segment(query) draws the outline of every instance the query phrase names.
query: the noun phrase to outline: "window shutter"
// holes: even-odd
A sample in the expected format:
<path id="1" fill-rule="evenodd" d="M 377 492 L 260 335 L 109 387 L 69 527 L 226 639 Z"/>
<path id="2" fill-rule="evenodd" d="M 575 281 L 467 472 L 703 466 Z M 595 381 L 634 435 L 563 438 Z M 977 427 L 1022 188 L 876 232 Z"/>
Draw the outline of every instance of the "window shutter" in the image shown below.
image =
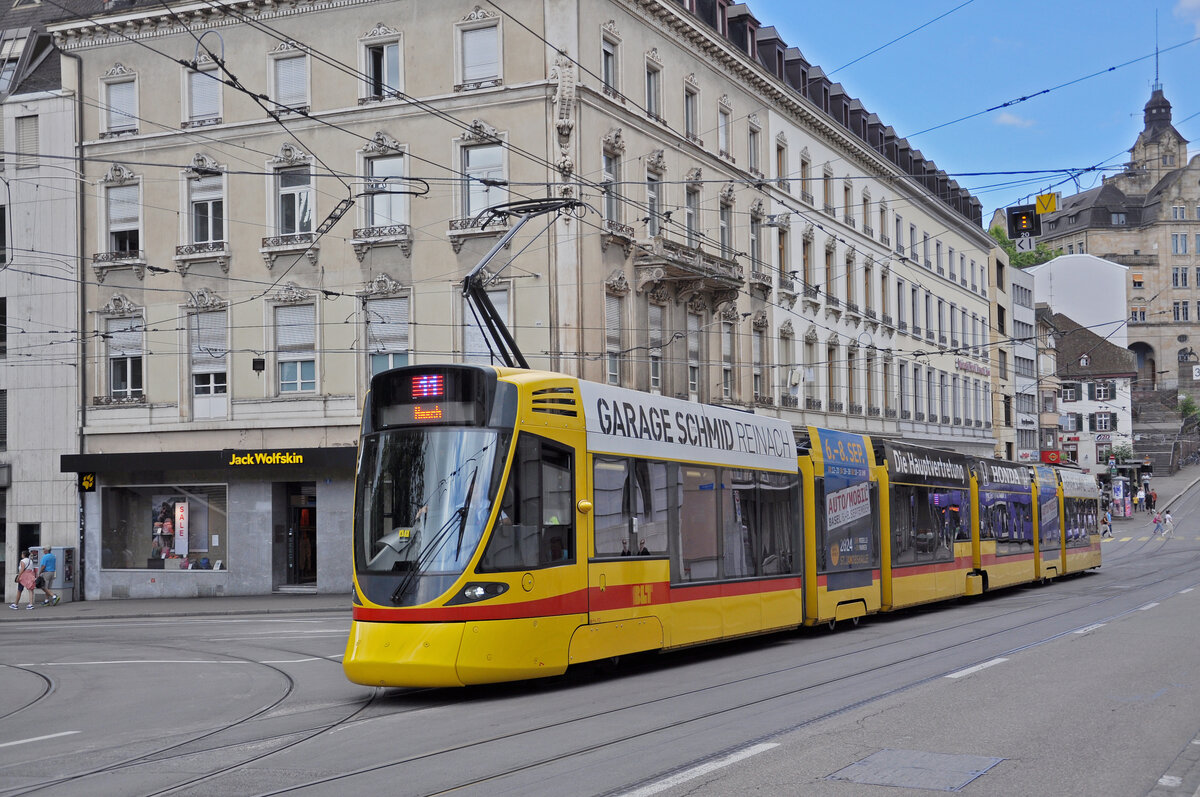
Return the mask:
<path id="1" fill-rule="evenodd" d="M 1096 386 L 1096 382 L 1087 382 L 1087 391 L 1089 400 L 1095 400 Z"/>
<path id="2" fill-rule="evenodd" d="M 307 89 L 306 56 L 301 55 L 283 58 L 278 58 L 274 61 L 276 102 L 289 106 L 303 106 L 308 104 Z"/>
<path id="3" fill-rule="evenodd" d="M 409 324 L 409 297 L 395 297 L 371 300 L 366 303 L 367 333 L 369 352 L 396 352 L 408 350 Z"/>
<path id="4" fill-rule="evenodd" d="M 663 307 L 659 305 L 651 304 L 648 309 L 649 336 L 650 354 L 653 356 L 661 356 L 661 351 L 663 335 Z"/>
<path id="5" fill-rule="evenodd" d="M 193 373 L 218 373 L 226 371 L 226 359 L 227 353 L 226 342 L 227 314 L 225 310 L 212 312 L 194 313 L 189 317 L 189 325 L 191 341 L 191 365 Z"/>
<path id="6" fill-rule="evenodd" d="M 0 390 L 0 450 L 7 450 L 7 390 Z"/>
<path id="7" fill-rule="evenodd" d="M 144 325 L 141 318 L 116 318 L 106 320 L 107 349 L 110 357 L 129 356 L 142 355 L 142 336 Z"/>
<path id="8" fill-rule="evenodd" d="M 276 342 L 278 351 L 285 352 L 312 351 L 315 344 L 315 305 L 284 305 L 275 307 Z"/>
<path id="9" fill-rule="evenodd" d="M 191 189 L 191 197 L 193 201 L 202 201 L 222 198 L 222 176 L 208 176 L 190 181 Z"/>
<path id="10" fill-rule="evenodd" d="M 1114 412 L 1109 413 L 1110 419 L 1110 429 L 1114 431 L 1118 429 L 1118 414 Z"/>
<path id="11" fill-rule="evenodd" d="M 110 187 L 107 192 L 108 208 L 108 225 L 110 229 L 127 229 L 136 227 L 139 221 L 138 190 L 138 185 L 127 185 Z"/>
<path id="12" fill-rule="evenodd" d="M 462 31 L 461 39 L 462 55 L 462 79 L 464 83 L 497 77 L 499 73 L 498 27 L 494 25 Z"/>
<path id="13" fill-rule="evenodd" d="M 131 80 L 107 85 L 108 113 L 108 130 L 114 130 L 129 129 L 137 126 L 135 117 L 136 99 L 136 80 Z"/>
<path id="14" fill-rule="evenodd" d="M 37 116 L 16 117 L 17 150 L 16 163 L 17 168 L 34 167 L 38 165 L 39 127 Z"/>
<path id="15" fill-rule="evenodd" d="M 220 82 L 215 71 L 204 72 L 192 71 L 189 75 L 190 119 L 209 119 L 217 117 L 219 113 Z"/>
<path id="16" fill-rule="evenodd" d="M 1096 413 L 1088 413 L 1088 427 L 1089 431 L 1095 431 L 1097 426 L 1096 421 Z"/>
<path id="17" fill-rule="evenodd" d="M 621 300 L 619 296 L 605 295 L 605 327 L 606 341 L 609 351 L 618 351 L 620 347 Z"/>
<path id="18" fill-rule="evenodd" d="M 688 329 L 687 344 L 688 357 L 690 361 L 699 361 L 701 343 L 700 338 L 700 317 L 694 314 L 689 314 L 687 324 Z"/>

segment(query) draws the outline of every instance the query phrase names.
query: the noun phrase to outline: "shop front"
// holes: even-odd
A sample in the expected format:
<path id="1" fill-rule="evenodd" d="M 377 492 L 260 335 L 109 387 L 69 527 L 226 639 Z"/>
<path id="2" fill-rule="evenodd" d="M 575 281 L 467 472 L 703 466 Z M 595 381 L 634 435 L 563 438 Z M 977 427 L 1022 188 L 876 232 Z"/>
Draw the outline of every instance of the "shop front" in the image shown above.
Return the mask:
<path id="1" fill-rule="evenodd" d="M 62 456 L 62 471 L 79 473 L 82 533 L 82 592 L 84 599 L 223 596 L 265 594 L 278 591 L 351 592 L 350 537 L 356 447 L 301 449 L 184 451 L 70 455 Z"/>

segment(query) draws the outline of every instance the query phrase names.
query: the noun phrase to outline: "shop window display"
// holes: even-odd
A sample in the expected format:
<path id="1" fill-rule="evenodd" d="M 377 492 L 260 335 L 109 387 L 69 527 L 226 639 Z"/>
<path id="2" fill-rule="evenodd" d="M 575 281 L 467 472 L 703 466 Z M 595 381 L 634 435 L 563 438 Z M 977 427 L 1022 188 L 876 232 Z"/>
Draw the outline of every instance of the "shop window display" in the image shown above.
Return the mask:
<path id="1" fill-rule="evenodd" d="M 101 566 L 106 569 L 168 569 L 201 570 L 228 569 L 227 542 L 227 489 L 225 485 L 137 485 L 105 487 L 101 492 L 102 509 Z"/>

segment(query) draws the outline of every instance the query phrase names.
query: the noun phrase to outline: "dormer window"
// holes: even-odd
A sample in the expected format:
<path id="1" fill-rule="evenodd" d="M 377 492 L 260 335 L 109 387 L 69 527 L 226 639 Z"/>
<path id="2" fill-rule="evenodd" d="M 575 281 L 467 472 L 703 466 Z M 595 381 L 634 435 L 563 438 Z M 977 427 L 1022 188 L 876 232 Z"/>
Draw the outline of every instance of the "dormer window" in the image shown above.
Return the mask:
<path id="1" fill-rule="evenodd" d="M 1085 353 L 1079 357 L 1079 363 L 1080 367 L 1089 367 L 1090 365 L 1091 359 L 1089 355 Z"/>

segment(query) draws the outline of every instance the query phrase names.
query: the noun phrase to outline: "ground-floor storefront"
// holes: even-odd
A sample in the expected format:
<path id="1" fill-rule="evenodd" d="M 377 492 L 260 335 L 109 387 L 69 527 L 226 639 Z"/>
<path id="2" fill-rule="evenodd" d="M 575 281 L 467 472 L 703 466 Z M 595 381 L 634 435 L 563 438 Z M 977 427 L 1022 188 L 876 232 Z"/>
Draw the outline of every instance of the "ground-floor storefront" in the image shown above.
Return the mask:
<path id="1" fill-rule="evenodd" d="M 87 601 L 118 598 L 195 597 L 262 594 L 289 590 L 343 593 L 352 591 L 351 536 L 355 447 L 302 449 L 189 451 L 69 455 L 62 457 L 62 470 L 80 474 L 82 595 Z"/>

